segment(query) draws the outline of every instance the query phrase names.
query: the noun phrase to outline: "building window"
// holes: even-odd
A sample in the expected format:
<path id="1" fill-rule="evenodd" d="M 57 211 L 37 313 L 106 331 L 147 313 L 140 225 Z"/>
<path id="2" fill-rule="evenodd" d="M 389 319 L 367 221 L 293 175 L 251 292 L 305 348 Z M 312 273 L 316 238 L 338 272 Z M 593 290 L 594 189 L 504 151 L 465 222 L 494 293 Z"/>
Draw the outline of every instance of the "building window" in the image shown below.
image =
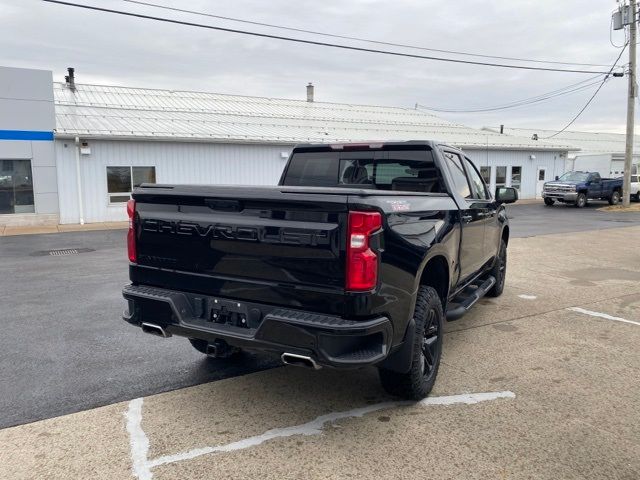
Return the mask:
<path id="1" fill-rule="evenodd" d="M 489 186 L 491 182 L 491 167 L 487 166 L 481 166 L 480 169 L 480 173 L 487 186 Z"/>
<path id="2" fill-rule="evenodd" d="M 0 160 L 0 214 L 10 214 L 31 213 L 35 213 L 34 203 L 33 184 L 30 160 Z"/>
<path id="3" fill-rule="evenodd" d="M 511 186 L 520 192 L 521 188 L 521 175 L 522 167 L 518 166 L 513 166 L 511 169 Z"/>
<path id="4" fill-rule="evenodd" d="M 506 187 L 507 167 L 505 166 L 497 166 L 496 169 L 496 184 L 495 182 L 496 189 L 500 187 Z"/>
<path id="5" fill-rule="evenodd" d="M 110 204 L 115 204 L 127 202 L 133 189 L 143 183 L 156 183 L 155 167 L 107 166 L 107 186 L 109 201 Z"/>

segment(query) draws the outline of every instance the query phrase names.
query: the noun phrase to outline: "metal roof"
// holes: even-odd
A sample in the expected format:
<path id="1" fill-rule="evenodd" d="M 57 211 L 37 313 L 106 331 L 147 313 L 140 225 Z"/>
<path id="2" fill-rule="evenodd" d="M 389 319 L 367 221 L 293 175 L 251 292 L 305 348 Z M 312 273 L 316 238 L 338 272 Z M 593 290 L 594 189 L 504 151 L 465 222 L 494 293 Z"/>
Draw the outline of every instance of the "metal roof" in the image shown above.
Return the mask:
<path id="1" fill-rule="evenodd" d="M 599 132 L 565 131 L 554 137 L 555 141 L 568 144 L 580 149 L 579 155 L 600 154 L 617 154 L 621 155 L 625 153 L 626 134 Z M 532 138 L 535 133 L 540 139 L 555 134 L 557 130 L 540 129 L 530 128 L 508 128 L 504 127 L 504 132 L 509 135 L 514 135 L 522 137 Z M 636 134 L 634 142 L 634 152 L 640 152 L 640 136 Z M 499 132 L 499 127 L 485 127 L 485 131 Z"/>
<path id="2" fill-rule="evenodd" d="M 450 122 L 422 111 L 406 108 L 358 105 L 197 92 L 79 84 L 73 92 L 65 83 L 55 83 L 54 88 L 56 119 L 56 137 L 111 138 L 293 144 L 303 142 L 324 143 L 366 140 L 403 140 L 426 139 L 435 140 L 464 148 L 481 148 L 567 151 L 572 148 L 561 142 L 537 142 L 526 138 L 479 130 Z"/>

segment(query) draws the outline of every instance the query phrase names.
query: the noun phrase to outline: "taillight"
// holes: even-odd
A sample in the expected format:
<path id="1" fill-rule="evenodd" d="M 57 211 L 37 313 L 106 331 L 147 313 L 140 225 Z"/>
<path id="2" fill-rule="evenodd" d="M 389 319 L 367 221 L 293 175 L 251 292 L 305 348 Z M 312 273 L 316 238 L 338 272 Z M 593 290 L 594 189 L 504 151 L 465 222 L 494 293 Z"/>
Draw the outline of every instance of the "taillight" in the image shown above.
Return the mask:
<path id="1" fill-rule="evenodd" d="M 349 213 L 348 222 L 347 245 L 346 276 L 346 289 L 352 291 L 363 291 L 372 290 L 377 285 L 378 269 L 378 256 L 370 247 L 370 239 L 372 234 L 380 229 L 382 225 L 381 213 L 375 212 L 363 212 L 353 211 Z"/>
<path id="2" fill-rule="evenodd" d="M 135 221 L 135 208 L 136 204 L 134 199 L 129 199 L 127 203 L 127 212 L 129 220 L 129 224 L 127 236 L 127 241 L 128 253 L 129 261 L 135 263 L 137 260 L 136 244 Z"/>

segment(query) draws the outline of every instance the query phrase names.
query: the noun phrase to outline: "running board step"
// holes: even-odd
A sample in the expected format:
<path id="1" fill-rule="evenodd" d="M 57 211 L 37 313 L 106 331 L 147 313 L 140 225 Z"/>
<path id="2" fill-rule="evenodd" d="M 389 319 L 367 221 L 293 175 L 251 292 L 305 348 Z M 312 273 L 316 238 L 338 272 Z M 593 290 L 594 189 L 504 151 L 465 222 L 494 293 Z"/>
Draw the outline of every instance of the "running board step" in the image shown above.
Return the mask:
<path id="1" fill-rule="evenodd" d="M 457 320 L 467 313 L 470 308 L 482 298 L 483 298 L 490 289 L 495 285 L 496 281 L 495 277 L 489 276 L 481 285 L 471 285 L 455 298 L 453 302 L 450 303 L 446 313 L 446 317 L 447 321 L 452 321 Z"/>

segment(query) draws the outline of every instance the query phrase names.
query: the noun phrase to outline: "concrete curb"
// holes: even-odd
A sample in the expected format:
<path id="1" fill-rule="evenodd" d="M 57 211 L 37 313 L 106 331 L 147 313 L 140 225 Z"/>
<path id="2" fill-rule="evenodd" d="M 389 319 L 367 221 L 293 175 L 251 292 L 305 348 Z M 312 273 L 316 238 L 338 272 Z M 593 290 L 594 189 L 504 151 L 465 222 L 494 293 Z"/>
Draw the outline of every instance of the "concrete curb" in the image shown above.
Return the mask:
<path id="1" fill-rule="evenodd" d="M 540 199 L 521 199 L 514 203 L 513 205 L 519 205 L 538 204 L 542 204 L 544 200 Z"/>
<path id="2" fill-rule="evenodd" d="M 0 236 L 9 236 L 26 235 L 45 234 L 70 232 L 91 231 L 111 230 L 124 229 L 128 228 L 128 222 L 106 222 L 102 223 L 92 223 L 81 225 L 75 224 L 44 226 L 0 226 Z"/>
<path id="3" fill-rule="evenodd" d="M 597 209 L 598 211 L 612 213 L 636 213 L 640 212 L 640 203 L 633 203 L 627 208 L 625 208 L 620 205 L 612 206 L 607 206 Z"/>

